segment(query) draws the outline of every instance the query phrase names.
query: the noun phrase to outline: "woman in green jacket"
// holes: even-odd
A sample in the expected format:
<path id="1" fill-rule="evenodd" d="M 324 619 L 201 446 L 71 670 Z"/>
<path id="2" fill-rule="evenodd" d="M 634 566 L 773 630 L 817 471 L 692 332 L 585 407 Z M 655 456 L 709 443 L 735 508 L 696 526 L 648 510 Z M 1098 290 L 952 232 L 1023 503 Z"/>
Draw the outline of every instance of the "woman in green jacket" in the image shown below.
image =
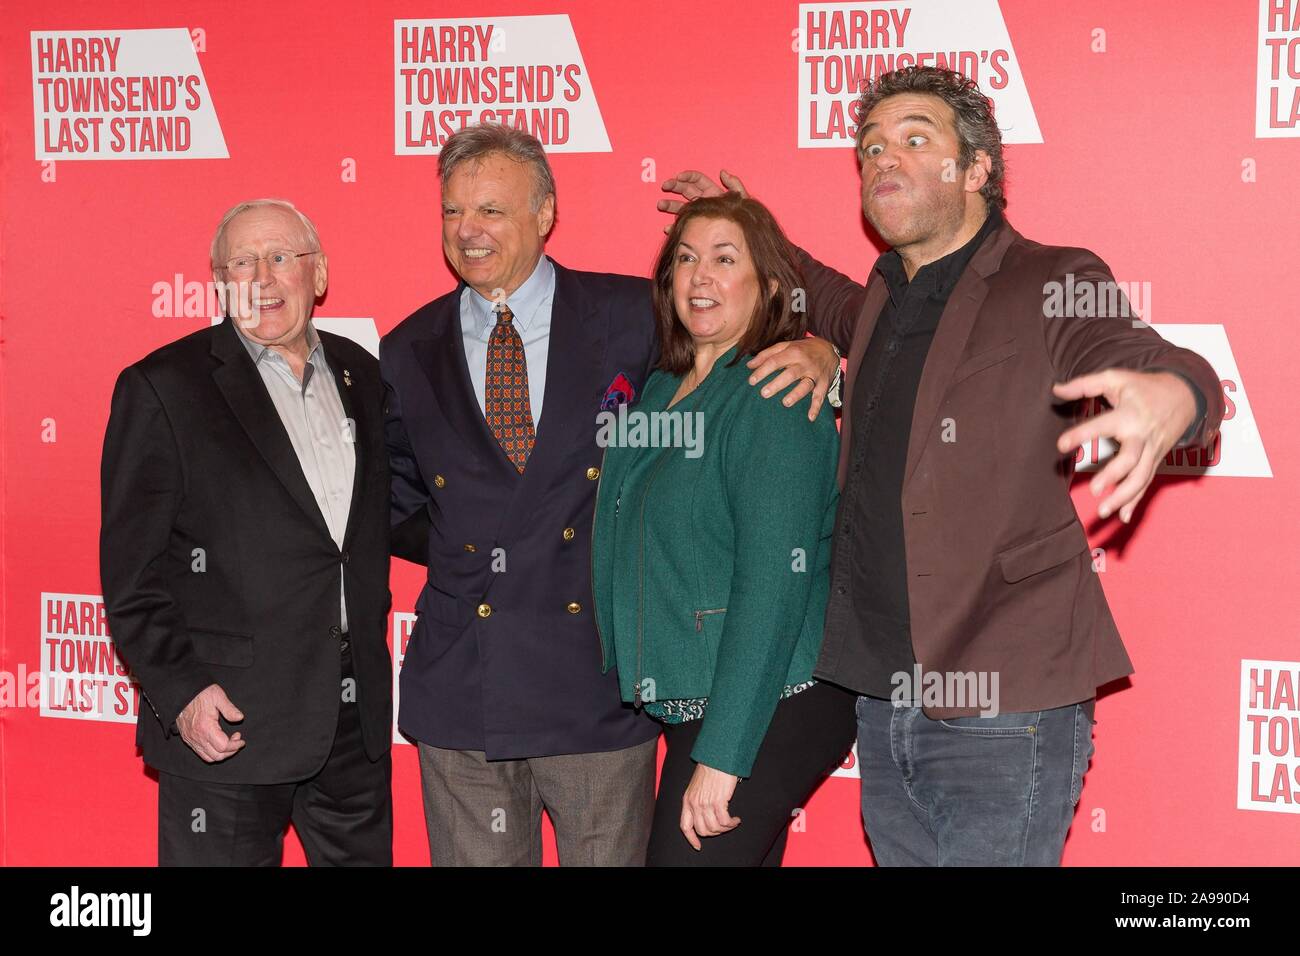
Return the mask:
<path id="1" fill-rule="evenodd" d="M 812 424 L 802 411 L 762 397 L 749 385 L 746 359 L 774 343 L 799 338 L 806 328 L 797 297 L 801 282 L 794 250 L 767 209 L 754 200 L 730 194 L 693 201 L 681 212 L 660 254 L 653 279 L 661 358 L 636 405 L 603 415 L 601 440 L 605 447 L 593 536 L 593 588 L 605 670 L 617 665 L 622 696 L 664 722 L 666 748 L 647 860 L 648 864 L 779 865 L 791 817 L 847 753 L 856 733 L 854 695 L 811 678 L 822 640 L 835 509 L 838 438 L 831 410 L 824 406 Z"/>

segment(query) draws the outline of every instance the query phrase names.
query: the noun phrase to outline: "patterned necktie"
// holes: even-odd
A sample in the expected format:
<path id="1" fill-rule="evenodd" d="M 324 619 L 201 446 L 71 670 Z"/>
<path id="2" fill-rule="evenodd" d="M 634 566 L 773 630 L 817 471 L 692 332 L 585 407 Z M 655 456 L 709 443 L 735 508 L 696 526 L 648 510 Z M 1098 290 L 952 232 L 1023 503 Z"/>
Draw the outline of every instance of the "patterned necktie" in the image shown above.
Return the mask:
<path id="1" fill-rule="evenodd" d="M 525 351 L 519 332 L 513 323 L 513 313 L 504 305 L 497 311 L 498 320 L 490 335 L 487 358 L 485 390 L 486 420 L 492 432 L 513 464 L 521 474 L 536 438 L 531 410 Z"/>

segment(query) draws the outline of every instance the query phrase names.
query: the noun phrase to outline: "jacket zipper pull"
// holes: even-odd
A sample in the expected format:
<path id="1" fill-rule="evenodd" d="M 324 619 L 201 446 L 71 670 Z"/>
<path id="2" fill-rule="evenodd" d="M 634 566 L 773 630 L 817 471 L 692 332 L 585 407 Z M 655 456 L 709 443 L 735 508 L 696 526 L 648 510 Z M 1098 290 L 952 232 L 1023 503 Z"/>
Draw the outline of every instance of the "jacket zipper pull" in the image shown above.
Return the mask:
<path id="1" fill-rule="evenodd" d="M 621 492 L 616 498 L 615 510 L 614 514 L 616 518 L 618 516 L 621 503 Z"/>
<path id="2" fill-rule="evenodd" d="M 639 708 L 642 704 L 640 689 L 640 683 L 638 682 L 634 688 L 634 707 Z"/>
<path id="3" fill-rule="evenodd" d="M 695 629 L 697 633 L 702 632 L 703 611 L 697 610 L 695 613 Z"/>

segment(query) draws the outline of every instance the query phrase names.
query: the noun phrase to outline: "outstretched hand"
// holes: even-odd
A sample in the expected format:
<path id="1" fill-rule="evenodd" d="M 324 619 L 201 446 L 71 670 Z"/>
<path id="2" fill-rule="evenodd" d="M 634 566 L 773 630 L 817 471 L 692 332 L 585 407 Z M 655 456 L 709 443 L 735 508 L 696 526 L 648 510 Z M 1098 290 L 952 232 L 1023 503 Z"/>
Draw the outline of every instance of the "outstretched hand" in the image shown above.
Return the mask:
<path id="1" fill-rule="evenodd" d="M 1099 506 L 1098 513 L 1104 520 L 1117 510 L 1121 521 L 1127 523 L 1154 477 L 1158 465 L 1192 423 L 1196 413 L 1196 398 L 1187 382 L 1172 372 L 1143 372 L 1112 368 L 1053 385 L 1054 394 L 1064 401 L 1103 396 L 1112 408 L 1065 431 L 1058 439 L 1058 450 L 1064 454 L 1095 439 L 1109 438 L 1119 443 L 1119 451 L 1089 484 L 1093 495 L 1100 498 L 1108 487 L 1112 489 Z"/>

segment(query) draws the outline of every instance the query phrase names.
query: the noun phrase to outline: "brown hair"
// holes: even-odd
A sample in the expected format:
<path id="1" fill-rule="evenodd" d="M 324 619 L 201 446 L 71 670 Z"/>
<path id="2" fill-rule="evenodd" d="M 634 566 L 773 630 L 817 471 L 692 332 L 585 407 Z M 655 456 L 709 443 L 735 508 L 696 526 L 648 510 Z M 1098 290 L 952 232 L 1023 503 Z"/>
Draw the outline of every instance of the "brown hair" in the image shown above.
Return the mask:
<path id="1" fill-rule="evenodd" d="M 982 150 L 990 157 L 991 167 L 987 180 L 980 191 L 988 209 L 1005 209 L 1007 202 L 1003 191 L 1005 172 L 1001 134 L 993 115 L 993 102 L 981 92 L 976 82 L 957 72 L 946 68 L 924 66 L 904 68 L 885 73 L 864 84 L 856 107 L 862 123 L 854 146 L 860 163 L 862 159 L 862 132 L 867 115 L 885 98 L 903 93 L 929 94 L 942 100 L 953 110 L 959 146 L 958 165 L 963 172 L 974 162 L 976 150 Z"/>
<path id="2" fill-rule="evenodd" d="M 658 368 L 680 376 L 690 369 L 695 358 L 695 344 L 689 332 L 677 316 L 673 292 L 673 278 L 678 247 L 687 223 L 696 218 L 727 220 L 740 226 L 758 280 L 758 300 L 748 328 L 739 343 L 734 365 L 742 356 L 752 355 L 774 344 L 802 337 L 806 330 L 806 311 L 793 309 L 796 290 L 802 291 L 803 281 L 795 250 L 768 209 L 758 201 L 733 192 L 728 192 L 720 196 L 699 198 L 688 203 L 678 216 L 658 256 L 653 273 L 653 299 L 660 349 Z M 776 285 L 775 291 L 771 290 L 772 279 Z"/>

